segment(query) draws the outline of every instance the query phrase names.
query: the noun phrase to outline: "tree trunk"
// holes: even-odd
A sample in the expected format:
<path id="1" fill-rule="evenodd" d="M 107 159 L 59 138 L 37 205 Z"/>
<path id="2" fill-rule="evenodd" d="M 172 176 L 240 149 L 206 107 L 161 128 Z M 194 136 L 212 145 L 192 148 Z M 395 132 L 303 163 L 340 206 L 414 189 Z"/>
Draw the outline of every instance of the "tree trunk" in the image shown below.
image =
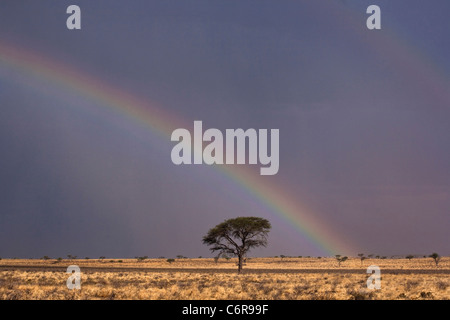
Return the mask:
<path id="1" fill-rule="evenodd" d="M 242 267 L 242 256 L 240 253 L 238 256 L 238 273 L 241 273 Z"/>

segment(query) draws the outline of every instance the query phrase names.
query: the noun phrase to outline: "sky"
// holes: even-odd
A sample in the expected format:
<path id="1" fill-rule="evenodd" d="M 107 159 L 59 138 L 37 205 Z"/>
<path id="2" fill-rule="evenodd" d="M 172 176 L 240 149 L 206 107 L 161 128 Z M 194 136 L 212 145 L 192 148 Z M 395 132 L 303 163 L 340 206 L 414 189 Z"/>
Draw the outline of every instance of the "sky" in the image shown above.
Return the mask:
<path id="1" fill-rule="evenodd" d="M 0 257 L 64 257 L 69 254 L 81 257 L 138 257 L 213 256 L 201 240 L 210 228 L 223 221 L 238 216 L 260 216 L 272 223 L 268 247 L 252 250 L 253 256 L 357 254 L 397 255 L 438 253 L 450 256 L 450 145 L 450 37 L 449 2 L 445 0 L 355 1 L 351 0 L 291 1 L 112 1 L 23 1 L 0 1 Z M 2 54 L 6 46 L 64 65 L 185 121 L 191 131 L 194 119 L 203 121 L 204 128 L 233 129 L 280 129 L 280 168 L 276 175 L 259 177 L 259 165 L 238 165 L 254 177 L 258 183 L 289 199 L 302 215 L 321 222 L 313 229 L 294 212 L 294 218 L 310 235 L 268 204 L 276 202 L 270 193 L 259 197 L 220 169 L 205 165 L 173 165 L 170 156 L 174 144 L 168 136 L 74 89 L 54 82 L 43 74 L 12 65 Z M 373 3 L 381 7 L 381 31 L 366 28 L 367 7 Z M 81 30 L 68 30 L 66 8 L 74 3 L 81 8 Z M 333 253 L 315 240 L 328 238 L 348 244 Z"/>

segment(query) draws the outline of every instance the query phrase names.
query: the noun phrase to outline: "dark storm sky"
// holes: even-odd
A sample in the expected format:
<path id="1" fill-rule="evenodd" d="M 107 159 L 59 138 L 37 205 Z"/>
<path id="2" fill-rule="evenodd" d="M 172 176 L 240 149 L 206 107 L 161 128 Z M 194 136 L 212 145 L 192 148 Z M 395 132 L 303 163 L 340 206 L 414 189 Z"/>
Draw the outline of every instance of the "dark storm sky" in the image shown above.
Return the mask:
<path id="1" fill-rule="evenodd" d="M 280 128 L 280 172 L 264 180 L 285 187 L 303 204 L 362 252 L 384 255 L 437 252 L 450 255 L 448 230 L 450 226 L 450 37 L 449 2 L 445 0 L 419 1 L 94 1 L 4 1 L 0 1 L 0 41 L 69 65 L 191 121 L 202 120 L 207 128 Z M 254 251 L 257 255 L 324 255 L 322 251 L 297 231 L 225 177 L 204 166 L 174 166 L 170 160 L 171 142 L 120 116 L 103 117 L 104 106 L 12 67 L 0 59 L 0 257 L 31 257 L 67 255 L 133 257 L 138 255 L 159 256 L 208 256 L 208 248 L 201 244 L 201 237 L 211 227 L 227 218 L 243 215 L 265 216 L 273 223 L 268 249 Z M 82 30 L 70 31 L 66 29 L 66 7 L 72 4 L 80 5 L 82 13 Z M 370 31 L 366 28 L 366 7 L 377 3 L 382 9 L 382 30 Z"/>

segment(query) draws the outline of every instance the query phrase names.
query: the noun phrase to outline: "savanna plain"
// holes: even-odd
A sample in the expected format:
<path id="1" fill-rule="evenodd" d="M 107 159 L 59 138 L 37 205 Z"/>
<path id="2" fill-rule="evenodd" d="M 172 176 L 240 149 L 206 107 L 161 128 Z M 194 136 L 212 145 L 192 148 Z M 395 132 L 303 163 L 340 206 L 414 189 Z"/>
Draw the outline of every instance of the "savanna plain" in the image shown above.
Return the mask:
<path id="1" fill-rule="evenodd" d="M 350 258 L 339 265 L 335 258 L 301 257 L 272 257 L 268 258 L 248 258 L 241 274 L 237 274 L 236 259 L 190 258 L 168 259 L 59 259 L 0 259 L 0 300 L 57 300 L 80 299 L 92 300 L 127 299 L 145 299 L 158 300 L 190 299 L 213 300 L 219 299 L 282 300 L 397 300 L 401 299 L 414 300 L 419 299 L 446 300 L 450 299 L 450 257 L 443 257 L 437 266 L 432 258 L 416 258 L 412 259 L 400 258 L 384 259 L 368 258 L 362 261 L 358 257 Z M 66 273 L 68 265 L 78 265 L 81 271 L 81 289 L 68 290 L 66 283 L 71 274 Z M 367 280 L 372 275 L 367 273 L 367 268 L 372 265 L 378 266 L 381 272 L 381 289 L 368 289 Z"/>

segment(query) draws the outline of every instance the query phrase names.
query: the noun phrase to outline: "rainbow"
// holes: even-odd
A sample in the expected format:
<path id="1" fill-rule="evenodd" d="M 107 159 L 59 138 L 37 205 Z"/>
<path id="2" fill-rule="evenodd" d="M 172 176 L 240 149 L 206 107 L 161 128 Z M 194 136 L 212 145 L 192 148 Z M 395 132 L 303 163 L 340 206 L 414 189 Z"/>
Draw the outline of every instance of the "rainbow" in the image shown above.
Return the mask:
<path id="1" fill-rule="evenodd" d="M 139 123 L 165 138 L 170 137 L 173 130 L 179 127 L 190 127 L 184 120 L 158 106 L 154 103 L 149 103 L 116 87 L 110 85 L 74 68 L 25 49 L 9 44 L 0 42 L 0 63 L 30 77 L 42 80 L 43 79 L 57 87 L 63 87 L 76 94 L 99 103 L 110 110 Z M 291 194 L 280 186 L 265 182 L 263 177 L 252 173 L 244 167 L 238 166 L 215 165 L 214 168 L 271 211 L 289 223 L 315 246 L 326 254 L 356 252 L 355 248 L 349 245 L 328 226 L 311 212 L 300 205 Z"/>
<path id="2" fill-rule="evenodd" d="M 28 51 L 18 47 L 0 42 L 0 65 L 4 64 L 26 75 L 46 80 L 56 86 L 63 87 L 74 93 L 99 103 L 110 110 L 141 124 L 167 139 L 175 128 L 190 126 L 182 119 L 158 106 L 154 103 L 149 103 L 118 88 L 114 87 L 87 74 L 33 52 Z M 327 225 L 321 221 L 309 210 L 304 209 L 287 190 L 285 190 L 279 185 L 270 184 L 264 181 L 264 177 L 255 174 L 241 166 L 212 165 L 214 168 L 271 211 L 289 223 L 313 244 L 317 248 L 326 254 L 331 255 L 338 253 L 356 252 L 355 248 L 349 245 Z"/>

